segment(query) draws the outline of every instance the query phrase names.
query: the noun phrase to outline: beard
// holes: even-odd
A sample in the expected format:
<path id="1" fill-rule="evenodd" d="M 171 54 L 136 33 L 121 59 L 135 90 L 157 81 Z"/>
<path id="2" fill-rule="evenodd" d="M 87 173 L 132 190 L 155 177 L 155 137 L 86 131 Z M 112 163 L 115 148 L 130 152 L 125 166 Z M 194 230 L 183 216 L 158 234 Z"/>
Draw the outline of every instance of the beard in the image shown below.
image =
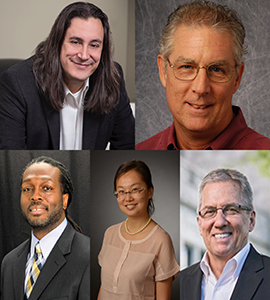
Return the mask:
<path id="1" fill-rule="evenodd" d="M 23 211 L 22 210 L 22 214 L 27 223 L 31 226 L 32 229 L 37 231 L 53 227 L 61 218 L 63 213 L 63 199 L 61 196 L 61 199 L 57 205 L 49 212 L 47 213 L 47 217 L 43 219 L 41 219 L 33 217 L 31 219 L 28 214 Z M 41 201 L 36 201 L 31 203 L 28 209 L 35 205 L 41 205 L 46 208 L 47 212 L 48 211 L 48 207 L 44 205 L 43 205 Z"/>

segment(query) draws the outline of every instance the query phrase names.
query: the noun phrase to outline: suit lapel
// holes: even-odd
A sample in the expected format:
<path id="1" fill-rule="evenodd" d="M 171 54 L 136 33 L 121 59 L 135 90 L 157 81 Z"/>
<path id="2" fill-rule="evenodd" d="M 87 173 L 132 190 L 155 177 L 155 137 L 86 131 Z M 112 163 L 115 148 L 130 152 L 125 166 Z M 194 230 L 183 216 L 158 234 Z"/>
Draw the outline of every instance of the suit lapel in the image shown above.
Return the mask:
<path id="1" fill-rule="evenodd" d="M 258 287 L 263 279 L 263 275 L 262 272 L 258 272 L 264 268 L 261 256 L 251 245 L 251 248 L 248 256 L 241 272 L 238 280 L 232 295 L 231 300 L 238 300 L 240 299 L 251 300 Z"/>
<path id="2" fill-rule="evenodd" d="M 186 291 L 184 299 L 200 300 L 201 298 L 201 288 L 202 276 L 202 272 L 199 266 L 199 264 L 197 264 L 195 268 L 190 271 L 186 286 L 185 293 Z"/>
<path id="3" fill-rule="evenodd" d="M 31 294 L 28 300 L 35 300 L 39 298 L 42 293 L 57 274 L 66 263 L 65 255 L 69 254 L 71 251 L 72 242 L 75 232 L 71 225 L 68 223 L 67 227 L 52 250 L 44 265 L 38 278 Z"/>
<path id="4" fill-rule="evenodd" d="M 24 241 L 24 245 L 22 245 L 22 248 L 16 259 L 13 261 L 12 265 L 13 271 L 12 269 L 13 275 L 13 286 L 15 290 L 15 294 L 14 292 L 16 298 L 13 300 L 23 300 L 24 294 L 24 290 L 25 270 L 26 266 L 27 256 L 29 252 L 30 244 L 30 240 Z"/>
<path id="5" fill-rule="evenodd" d="M 49 101 L 45 98 L 44 94 L 40 90 L 40 95 L 42 104 L 47 122 L 51 138 L 52 148 L 56 150 L 59 150 L 60 136 L 60 113 L 53 108 Z"/>

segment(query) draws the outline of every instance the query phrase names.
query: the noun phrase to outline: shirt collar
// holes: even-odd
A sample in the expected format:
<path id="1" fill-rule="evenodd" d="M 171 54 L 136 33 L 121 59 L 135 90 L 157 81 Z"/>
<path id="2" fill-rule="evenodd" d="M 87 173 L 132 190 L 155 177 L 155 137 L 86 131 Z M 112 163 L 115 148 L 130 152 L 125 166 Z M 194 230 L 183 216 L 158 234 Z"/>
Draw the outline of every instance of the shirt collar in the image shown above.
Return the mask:
<path id="1" fill-rule="evenodd" d="M 67 225 L 67 219 L 65 218 L 61 224 L 57 227 L 51 231 L 40 240 L 36 238 L 32 230 L 31 237 L 30 256 L 31 257 L 34 255 L 35 247 L 39 241 L 40 245 L 44 261 L 46 261 L 46 260 L 50 253 L 52 249 L 62 234 L 65 229 Z"/>
<path id="2" fill-rule="evenodd" d="M 235 116 L 231 122 L 224 131 L 219 134 L 216 138 L 205 150 L 209 150 L 228 149 L 232 149 L 239 141 L 243 136 L 243 132 L 247 127 L 247 125 L 242 112 L 241 108 L 236 106 L 232 106 L 233 111 L 234 115 Z"/>
<path id="3" fill-rule="evenodd" d="M 227 262 L 225 266 L 221 275 L 222 277 L 223 272 L 230 268 L 233 273 L 233 275 L 231 275 L 235 278 L 238 277 L 242 269 L 244 263 L 250 250 L 250 243 L 247 243 L 236 255 L 229 260 Z M 206 279 L 210 277 L 211 276 L 215 276 L 209 264 L 208 253 L 207 251 L 206 251 L 200 263 L 200 267 L 202 271 L 206 278 Z"/>
<path id="4" fill-rule="evenodd" d="M 167 150 L 179 150 L 176 145 L 177 145 L 176 140 L 176 135 L 174 123 L 170 126 L 168 137 L 167 140 Z"/>

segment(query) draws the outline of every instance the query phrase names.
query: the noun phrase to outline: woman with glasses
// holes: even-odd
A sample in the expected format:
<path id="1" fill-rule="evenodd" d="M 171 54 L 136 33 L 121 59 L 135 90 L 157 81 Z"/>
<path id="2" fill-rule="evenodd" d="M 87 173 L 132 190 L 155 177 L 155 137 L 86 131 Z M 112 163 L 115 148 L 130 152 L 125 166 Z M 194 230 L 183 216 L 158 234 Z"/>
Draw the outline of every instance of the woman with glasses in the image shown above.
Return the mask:
<path id="1" fill-rule="evenodd" d="M 143 162 L 134 160 L 121 164 L 116 173 L 114 181 L 115 194 L 120 210 L 127 215 L 127 219 L 123 222 L 112 226 L 106 230 L 104 237 L 102 248 L 98 257 L 101 268 L 101 285 L 98 297 L 98 300 L 117 300 L 121 299 L 130 300 L 136 299 L 159 300 L 167 300 L 171 299 L 172 282 L 179 271 L 179 266 L 176 261 L 172 242 L 169 234 L 162 229 L 151 217 L 154 211 L 154 206 L 152 197 L 154 192 L 150 171 L 147 165 Z"/>

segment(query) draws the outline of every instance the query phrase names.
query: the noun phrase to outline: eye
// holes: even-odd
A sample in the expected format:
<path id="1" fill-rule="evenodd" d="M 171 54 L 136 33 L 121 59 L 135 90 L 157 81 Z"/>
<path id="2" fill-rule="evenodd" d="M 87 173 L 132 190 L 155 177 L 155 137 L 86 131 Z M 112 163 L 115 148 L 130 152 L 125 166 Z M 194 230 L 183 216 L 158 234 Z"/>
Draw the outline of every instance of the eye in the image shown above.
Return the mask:
<path id="1" fill-rule="evenodd" d="M 139 189 L 137 188 L 133 188 L 131 192 L 134 193 L 138 193 Z"/>
<path id="2" fill-rule="evenodd" d="M 207 216 L 205 217 L 213 215 L 216 213 L 216 208 L 212 207 L 210 207 L 206 208 L 203 212 L 204 216 Z"/>
<path id="3" fill-rule="evenodd" d="M 100 46 L 100 44 L 90 44 L 90 47 L 95 48 L 99 48 Z"/>
<path id="4" fill-rule="evenodd" d="M 212 65 L 211 67 L 210 65 L 208 71 L 211 72 L 216 73 L 227 74 L 227 71 L 225 67 L 224 66 L 220 66 Z"/>
<path id="5" fill-rule="evenodd" d="M 71 40 L 70 43 L 76 46 L 76 45 L 80 45 L 82 43 L 80 41 L 76 40 Z"/>
<path id="6" fill-rule="evenodd" d="M 53 188 L 50 186 L 44 186 L 43 189 L 45 191 L 51 191 Z"/>
<path id="7" fill-rule="evenodd" d="M 118 193 L 118 195 L 124 195 L 124 190 L 120 190 L 116 193 Z"/>
<path id="8" fill-rule="evenodd" d="M 30 187 L 25 187 L 21 189 L 23 190 L 22 191 L 25 193 L 29 192 L 33 189 Z"/>
<path id="9" fill-rule="evenodd" d="M 179 63 L 180 64 L 176 64 L 175 67 L 176 70 L 186 71 L 189 70 L 193 70 L 195 67 L 193 65 L 189 64 L 185 64 Z"/>
<path id="10" fill-rule="evenodd" d="M 239 208 L 237 206 L 233 205 L 229 205 L 225 207 L 224 210 L 227 214 L 233 215 L 234 214 L 238 214 L 239 212 Z"/>

